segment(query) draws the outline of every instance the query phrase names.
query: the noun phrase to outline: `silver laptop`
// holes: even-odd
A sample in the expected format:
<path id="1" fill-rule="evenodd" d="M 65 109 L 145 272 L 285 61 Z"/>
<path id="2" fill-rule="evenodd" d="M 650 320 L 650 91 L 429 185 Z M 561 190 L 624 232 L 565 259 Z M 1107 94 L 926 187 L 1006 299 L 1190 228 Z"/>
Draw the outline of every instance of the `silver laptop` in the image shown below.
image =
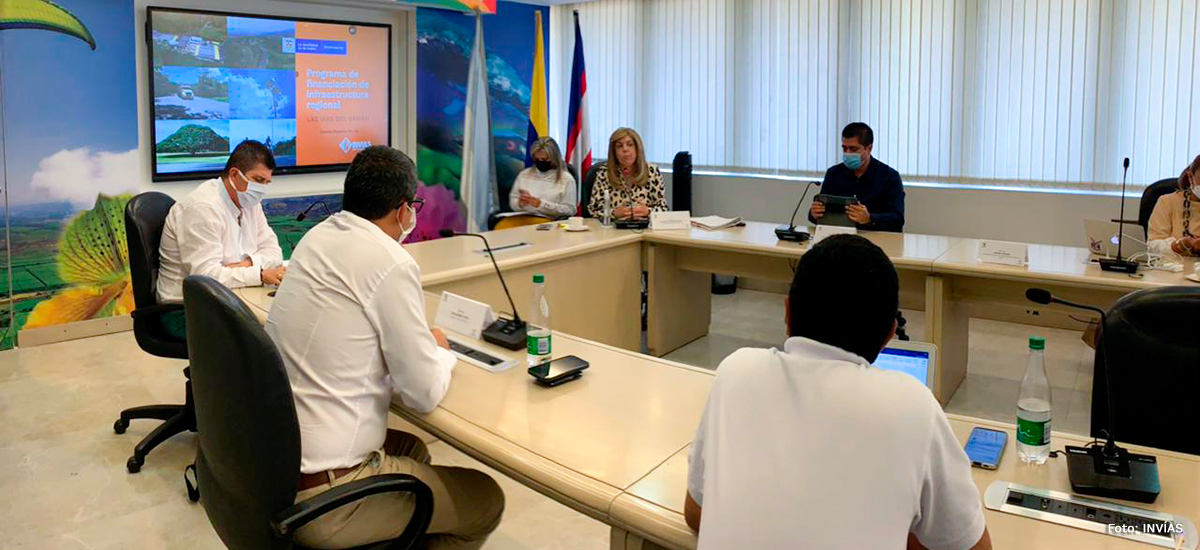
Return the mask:
<path id="1" fill-rule="evenodd" d="M 937 347 L 933 344 L 921 342 L 893 340 L 887 346 L 878 356 L 873 365 L 880 369 L 905 373 L 915 378 L 932 390 L 932 385 L 935 378 L 935 370 L 937 362 Z"/>
<path id="2" fill-rule="evenodd" d="M 1116 258 L 1118 249 L 1119 235 L 1123 233 L 1124 239 L 1121 245 L 1121 255 L 1126 259 L 1133 259 L 1144 264 L 1147 259 L 1146 255 L 1147 247 L 1143 230 L 1139 224 L 1124 224 L 1123 232 L 1119 233 L 1119 224 L 1109 221 L 1089 219 L 1084 222 L 1089 251 L 1094 255 L 1107 258 Z"/>

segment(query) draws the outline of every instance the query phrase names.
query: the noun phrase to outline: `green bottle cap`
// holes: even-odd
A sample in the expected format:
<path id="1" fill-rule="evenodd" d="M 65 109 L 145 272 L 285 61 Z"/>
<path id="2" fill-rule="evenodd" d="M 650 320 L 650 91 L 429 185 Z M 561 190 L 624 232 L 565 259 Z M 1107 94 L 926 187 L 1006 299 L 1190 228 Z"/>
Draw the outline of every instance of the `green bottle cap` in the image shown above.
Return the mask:
<path id="1" fill-rule="evenodd" d="M 1030 337 L 1029 342 L 1029 348 L 1032 350 L 1043 350 L 1045 347 L 1045 339 L 1041 337 L 1035 337 Z"/>
<path id="2" fill-rule="evenodd" d="M 537 274 L 533 275 L 533 283 L 537 284 L 538 283 L 544 283 L 544 275 L 542 274 Z"/>

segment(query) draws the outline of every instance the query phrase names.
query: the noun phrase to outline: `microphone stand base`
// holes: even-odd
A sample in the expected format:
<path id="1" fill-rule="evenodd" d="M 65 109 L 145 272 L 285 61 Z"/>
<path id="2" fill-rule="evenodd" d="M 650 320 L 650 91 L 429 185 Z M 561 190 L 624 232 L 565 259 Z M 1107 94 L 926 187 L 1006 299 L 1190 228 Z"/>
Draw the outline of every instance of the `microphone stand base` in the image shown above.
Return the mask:
<path id="1" fill-rule="evenodd" d="M 809 240 L 810 236 L 806 227 L 800 226 L 780 225 L 774 229 L 777 239 L 785 241 L 802 242 Z"/>
<path id="2" fill-rule="evenodd" d="M 505 319 L 499 319 L 483 331 L 482 336 L 485 341 L 510 350 L 526 348 L 527 325 L 524 321 Z"/>
<path id="3" fill-rule="evenodd" d="M 1098 260 L 1103 271 L 1118 272 L 1132 274 L 1137 272 L 1139 267 L 1139 263 L 1131 261 L 1118 259 L 1111 259 L 1106 258 Z"/>
<path id="4" fill-rule="evenodd" d="M 1160 492 L 1160 487 L 1157 462 L 1155 456 L 1134 454 L 1116 446 L 1114 456 L 1105 456 L 1103 446 L 1096 445 L 1089 447 L 1065 446 L 1069 478 L 1073 493 L 1147 503 L 1155 502 Z"/>

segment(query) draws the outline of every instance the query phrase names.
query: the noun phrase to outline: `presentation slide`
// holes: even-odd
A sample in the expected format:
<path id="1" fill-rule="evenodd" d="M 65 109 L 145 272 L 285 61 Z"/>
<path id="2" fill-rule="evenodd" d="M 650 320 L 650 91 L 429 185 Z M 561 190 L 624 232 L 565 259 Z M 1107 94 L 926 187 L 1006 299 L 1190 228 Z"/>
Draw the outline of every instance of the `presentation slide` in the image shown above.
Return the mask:
<path id="1" fill-rule="evenodd" d="M 335 170 L 350 162 L 359 150 L 378 144 L 389 144 L 390 112 L 390 26 L 375 24 L 321 22 L 151 8 L 149 12 L 152 68 L 150 83 L 153 105 L 155 155 L 153 169 L 155 181 L 211 176 L 222 169 L 232 149 L 245 139 L 261 141 L 275 153 L 277 172 Z"/>

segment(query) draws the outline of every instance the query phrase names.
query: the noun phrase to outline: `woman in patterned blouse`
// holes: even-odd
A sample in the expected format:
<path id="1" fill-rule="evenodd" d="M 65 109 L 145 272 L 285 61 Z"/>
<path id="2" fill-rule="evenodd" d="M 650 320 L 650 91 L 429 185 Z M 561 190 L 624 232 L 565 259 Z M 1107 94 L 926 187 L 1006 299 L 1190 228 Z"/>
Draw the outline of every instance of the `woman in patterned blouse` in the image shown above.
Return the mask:
<path id="1" fill-rule="evenodd" d="M 609 142 L 607 162 L 598 166 L 588 207 L 593 216 L 602 216 L 606 195 L 610 196 L 614 218 L 648 218 L 650 211 L 665 211 L 669 209 L 665 199 L 664 184 L 661 173 L 657 167 L 646 162 L 643 143 L 637 132 L 629 128 L 620 128 L 613 132 Z"/>

